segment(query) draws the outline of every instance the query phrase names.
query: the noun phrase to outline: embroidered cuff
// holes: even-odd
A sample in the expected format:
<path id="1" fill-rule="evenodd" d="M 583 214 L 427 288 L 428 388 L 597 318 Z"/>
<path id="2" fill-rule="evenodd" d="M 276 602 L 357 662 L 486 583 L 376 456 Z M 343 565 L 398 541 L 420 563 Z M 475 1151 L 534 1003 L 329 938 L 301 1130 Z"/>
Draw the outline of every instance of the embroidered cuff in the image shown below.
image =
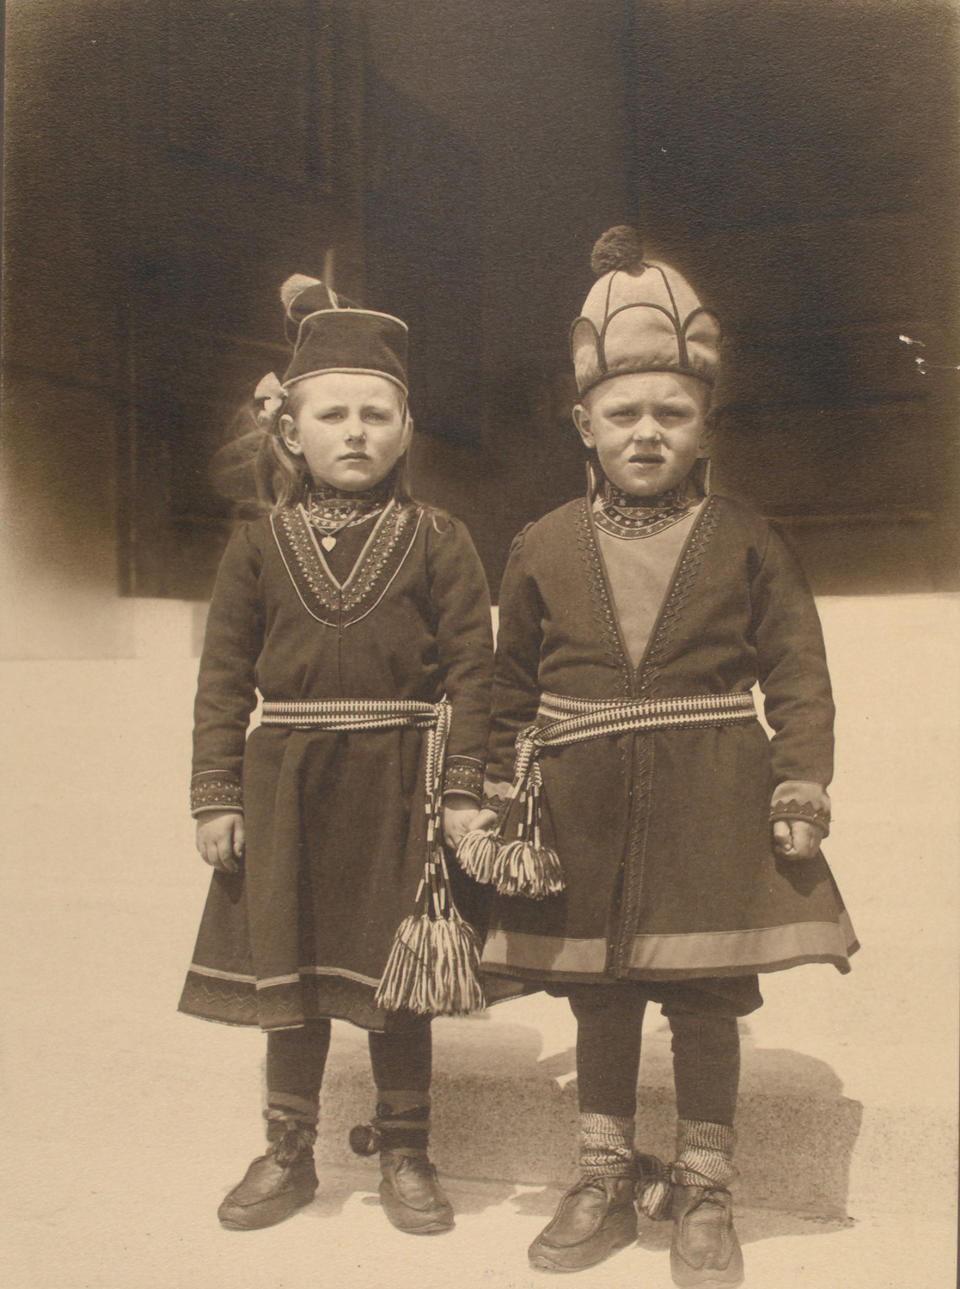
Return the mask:
<path id="1" fill-rule="evenodd" d="M 483 781 L 483 767 L 481 762 L 475 758 L 463 756 L 447 756 L 444 773 L 443 796 L 458 794 L 468 795 L 480 803 Z"/>
<path id="2" fill-rule="evenodd" d="M 772 796 L 769 821 L 786 820 L 802 820 L 813 824 L 819 828 L 825 837 L 829 834 L 831 815 L 831 803 L 828 794 L 820 784 L 806 781 L 787 780 L 777 786 Z"/>
<path id="3" fill-rule="evenodd" d="M 212 810 L 243 810 L 242 786 L 237 780 L 220 771 L 200 772 L 194 776 L 191 785 L 191 814 L 195 815 Z"/>

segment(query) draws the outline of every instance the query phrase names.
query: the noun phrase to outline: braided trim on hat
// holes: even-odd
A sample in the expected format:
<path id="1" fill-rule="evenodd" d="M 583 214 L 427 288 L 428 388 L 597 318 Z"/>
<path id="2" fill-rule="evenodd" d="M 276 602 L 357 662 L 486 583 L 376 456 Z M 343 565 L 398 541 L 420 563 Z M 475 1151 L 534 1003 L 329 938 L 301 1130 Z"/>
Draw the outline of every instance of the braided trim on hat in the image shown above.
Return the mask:
<path id="1" fill-rule="evenodd" d="M 678 313 L 671 313 L 665 306 L 652 302 L 641 301 L 625 304 L 605 314 L 602 330 L 598 331 L 592 319 L 582 314 L 570 325 L 570 343 L 572 348 L 573 335 L 577 327 L 584 324 L 590 327 L 594 337 L 598 370 L 597 376 L 579 391 L 580 397 L 610 376 L 648 372 L 666 372 L 688 375 L 700 380 L 712 389 L 715 383 L 715 377 L 698 369 L 690 362 L 686 342 L 686 334 L 692 320 L 700 314 L 704 314 L 714 319 L 719 327 L 719 320 L 714 312 L 703 305 L 693 309 L 681 325 Z M 642 362 L 618 366 L 614 372 L 609 369 L 605 351 L 605 339 L 608 327 L 613 319 L 630 309 L 650 309 L 663 313 L 673 324 L 678 350 L 678 362 L 653 364 Z"/>
<path id="2" fill-rule="evenodd" d="M 611 312 L 606 314 L 599 338 L 601 343 L 605 337 L 611 321 L 622 313 L 632 309 L 650 309 L 661 312 L 671 321 L 678 338 L 678 343 L 682 341 L 681 325 L 679 321 L 679 316 L 676 311 L 672 313 L 662 305 L 652 302 L 641 301 L 632 302 L 619 306 Z M 685 348 L 682 351 L 685 358 Z"/>
<path id="3" fill-rule="evenodd" d="M 325 314 L 337 314 L 348 313 L 353 316 L 379 317 L 399 324 L 408 333 L 410 328 L 404 321 L 396 316 L 380 311 L 350 307 L 351 308 L 320 309 L 307 314 L 299 322 L 296 344 L 298 348 L 301 341 L 301 335 L 304 324 L 311 318 Z"/>
<path id="4" fill-rule="evenodd" d="M 288 389 L 297 383 L 317 375 L 338 373 L 377 376 L 393 383 L 402 391 L 405 396 L 409 393 L 407 386 L 397 378 L 385 371 L 375 368 L 363 368 L 339 366 L 333 366 L 313 370 L 303 373 L 284 382 L 284 388 Z"/>
<path id="5" fill-rule="evenodd" d="M 584 385 L 579 392 L 580 399 L 591 390 L 608 379 L 622 375 L 662 372 L 689 376 L 701 381 L 710 388 L 714 388 L 715 382 L 713 377 L 691 367 L 681 367 L 675 364 L 643 364 L 619 366 L 615 371 L 605 371 L 598 373 L 595 379 Z"/>

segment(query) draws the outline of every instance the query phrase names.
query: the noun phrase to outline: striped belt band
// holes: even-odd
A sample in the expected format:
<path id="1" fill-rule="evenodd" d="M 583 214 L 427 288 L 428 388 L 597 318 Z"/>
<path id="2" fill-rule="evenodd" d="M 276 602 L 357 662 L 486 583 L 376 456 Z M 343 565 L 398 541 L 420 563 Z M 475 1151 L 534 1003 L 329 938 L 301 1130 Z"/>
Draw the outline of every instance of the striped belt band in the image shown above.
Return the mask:
<path id="1" fill-rule="evenodd" d="M 540 898 L 563 890 L 563 879 L 556 851 L 542 843 L 540 805 L 543 782 L 540 756 L 544 750 L 631 731 L 708 727 L 755 720 L 754 702 L 750 693 L 707 694 L 661 699 L 582 699 L 547 692 L 542 694 L 536 722 L 517 734 L 513 781 L 501 813 L 491 862 L 490 846 L 467 837 L 461 845 L 464 867 L 479 881 L 491 881 L 501 893 Z M 508 841 L 502 835 L 514 803 L 520 805 L 516 817 L 516 836 Z"/>
<path id="2" fill-rule="evenodd" d="M 629 731 L 707 727 L 755 720 L 754 702 L 751 693 L 712 694 L 651 700 L 631 699 L 582 699 L 545 692 L 541 696 L 537 724 L 526 727 L 517 735 L 513 782 L 508 800 L 525 800 L 528 815 L 521 835 L 534 835 L 538 828 L 539 796 L 543 780 L 538 756 L 547 747 L 559 747 Z"/>
<path id="3" fill-rule="evenodd" d="M 739 693 L 711 694 L 648 700 L 634 699 L 583 699 L 548 693 L 542 693 L 536 724 L 523 732 L 521 738 L 531 740 L 536 748 L 564 745 L 622 732 L 712 726 L 749 721 L 756 717 L 752 693 Z"/>
<path id="4" fill-rule="evenodd" d="M 444 700 L 436 704 L 412 699 L 331 699 L 327 700 L 264 700 L 261 721 L 262 725 L 275 725 L 336 732 L 347 731 L 381 730 L 406 727 L 428 729 L 447 724 L 449 719 L 449 704 Z"/>

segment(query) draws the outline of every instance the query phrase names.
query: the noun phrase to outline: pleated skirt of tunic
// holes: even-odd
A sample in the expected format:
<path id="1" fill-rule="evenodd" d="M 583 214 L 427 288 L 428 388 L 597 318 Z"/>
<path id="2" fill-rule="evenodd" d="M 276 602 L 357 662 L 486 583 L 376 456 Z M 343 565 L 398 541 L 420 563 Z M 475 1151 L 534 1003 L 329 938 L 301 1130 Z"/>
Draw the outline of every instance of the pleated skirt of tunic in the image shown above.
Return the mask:
<path id="1" fill-rule="evenodd" d="M 193 958 L 179 1004 L 180 1011 L 214 1021 L 272 1029 L 296 1027 L 313 1018 L 343 1018 L 367 1029 L 388 1030 L 410 1024 L 410 1013 L 383 1011 L 373 1000 L 399 923 L 412 911 L 425 860 L 426 834 L 424 771 L 426 737 L 416 729 L 335 733 L 260 726 L 247 740 L 243 769 L 246 851 L 240 874 L 213 873 Z M 475 923 L 483 921 L 484 893 L 451 863 L 451 876 L 460 913 Z"/>

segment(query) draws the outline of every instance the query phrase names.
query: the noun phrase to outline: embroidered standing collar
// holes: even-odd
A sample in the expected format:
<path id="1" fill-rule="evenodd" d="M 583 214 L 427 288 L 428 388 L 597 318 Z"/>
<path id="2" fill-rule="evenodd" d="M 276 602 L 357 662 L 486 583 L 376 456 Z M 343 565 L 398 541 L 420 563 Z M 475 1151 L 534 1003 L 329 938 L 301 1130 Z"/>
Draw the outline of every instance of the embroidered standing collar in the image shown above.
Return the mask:
<path id="1" fill-rule="evenodd" d="M 593 502 L 594 517 L 597 529 L 609 535 L 624 539 L 633 539 L 647 537 L 672 526 L 687 516 L 703 498 L 687 479 L 675 488 L 653 497 L 640 497 L 629 494 L 616 487 L 604 476 L 601 483 L 601 488 Z"/>
<path id="2" fill-rule="evenodd" d="M 371 489 L 357 492 L 342 491 L 327 485 L 315 486 L 306 497 L 305 510 L 310 524 L 321 534 L 330 535 L 364 521 L 383 510 L 393 494 L 392 482 L 385 481 Z"/>

